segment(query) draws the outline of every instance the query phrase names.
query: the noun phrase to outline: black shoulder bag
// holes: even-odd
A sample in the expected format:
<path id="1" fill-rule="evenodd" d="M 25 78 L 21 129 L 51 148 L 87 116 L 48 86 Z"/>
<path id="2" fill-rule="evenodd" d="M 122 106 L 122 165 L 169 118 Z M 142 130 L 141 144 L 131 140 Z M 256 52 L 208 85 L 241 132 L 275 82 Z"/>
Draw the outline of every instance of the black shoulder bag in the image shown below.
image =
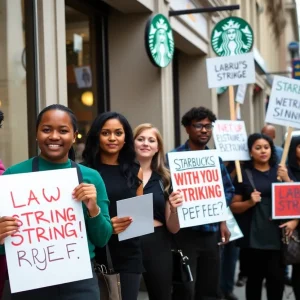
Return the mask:
<path id="1" fill-rule="evenodd" d="M 172 234 L 173 246 L 172 248 L 176 248 L 171 250 L 172 251 L 173 269 L 173 275 L 172 280 L 174 284 L 179 284 L 191 282 L 193 281 L 193 277 L 190 268 L 189 262 L 189 258 L 185 255 L 184 255 L 182 250 L 178 243 L 176 238 L 175 238 L 174 234 Z M 159 180 L 159 182 L 162 192 L 165 194 L 162 180 Z"/>

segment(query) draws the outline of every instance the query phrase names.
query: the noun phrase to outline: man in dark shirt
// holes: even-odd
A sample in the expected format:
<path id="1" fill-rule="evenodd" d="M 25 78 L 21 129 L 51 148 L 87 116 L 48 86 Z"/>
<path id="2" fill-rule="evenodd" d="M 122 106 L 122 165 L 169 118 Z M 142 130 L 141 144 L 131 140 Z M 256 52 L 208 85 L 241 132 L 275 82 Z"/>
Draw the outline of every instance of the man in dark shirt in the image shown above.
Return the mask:
<path id="1" fill-rule="evenodd" d="M 176 236 L 178 244 L 182 249 L 184 254 L 189 257 L 191 270 L 194 280 L 193 282 L 183 285 L 174 285 L 173 294 L 173 300 L 212 300 L 218 298 L 220 271 L 220 255 L 219 242 L 226 243 L 229 241 L 230 234 L 225 221 L 223 222 L 185 228 L 181 229 Z M 216 116 L 209 109 L 202 107 L 190 109 L 182 118 L 182 124 L 185 128 L 189 138 L 186 143 L 173 150 L 172 152 L 200 150 L 204 150 L 208 149 L 207 145 L 212 135 L 213 124 L 216 120 Z M 226 201 L 229 207 L 234 194 L 234 188 L 232 184 L 231 179 L 221 159 L 220 164 Z"/>

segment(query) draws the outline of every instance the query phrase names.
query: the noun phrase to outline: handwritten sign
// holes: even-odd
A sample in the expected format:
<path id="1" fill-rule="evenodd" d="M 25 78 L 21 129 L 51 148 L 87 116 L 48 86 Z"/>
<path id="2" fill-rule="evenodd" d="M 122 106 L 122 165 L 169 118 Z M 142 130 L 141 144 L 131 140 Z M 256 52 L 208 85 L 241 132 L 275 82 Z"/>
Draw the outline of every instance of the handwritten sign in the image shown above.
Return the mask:
<path id="1" fill-rule="evenodd" d="M 235 102 L 236 101 L 238 103 L 243 104 L 244 102 L 247 88 L 247 84 L 240 84 L 237 89 L 236 96 Z"/>
<path id="2" fill-rule="evenodd" d="M 299 183 L 273 183 L 272 186 L 272 218 L 275 219 L 300 218 L 300 187 Z"/>
<path id="3" fill-rule="evenodd" d="M 13 293 L 69 282 L 92 278 L 92 274 L 82 204 L 72 199 L 72 191 L 78 184 L 77 172 L 75 168 L 61 170 L 37 172 L 4 176 L 0 176 L 0 188 L 1 192 L 0 211 L 2 216 L 12 216 L 17 217 L 21 225 L 19 231 L 5 239 L 5 245 L 11 289 Z"/>
<path id="4" fill-rule="evenodd" d="M 178 208 L 178 213 L 180 225 L 181 228 L 211 223 L 226 220 L 227 216 L 226 209 L 226 201 L 224 191 L 219 159 L 216 150 L 203 150 L 199 151 L 173 152 L 168 153 L 168 158 L 171 174 L 172 183 L 174 191 L 180 190 L 183 196 L 183 205 Z"/>
<path id="5" fill-rule="evenodd" d="M 300 81 L 298 80 L 287 78 L 288 77 L 275 76 L 273 81 L 272 90 L 270 98 L 265 122 L 284 126 L 288 126 L 296 128 L 300 128 Z"/>
<path id="6" fill-rule="evenodd" d="M 250 160 L 250 158 L 247 143 L 247 135 L 244 121 L 219 120 L 215 122 L 213 133 L 214 140 L 217 151 L 218 149 L 219 155 L 223 161 L 232 161 L 239 160 L 241 161 Z"/>
<path id="7" fill-rule="evenodd" d="M 153 214 L 153 193 L 144 195 L 117 201 L 117 213 L 118 217 L 126 217 L 130 216 L 133 220 L 129 227 L 118 235 L 119 241 L 121 241 L 140 236 L 155 232 L 154 231 Z"/>
<path id="8" fill-rule="evenodd" d="M 206 60 L 208 83 L 209 88 L 216 88 L 226 86 L 233 86 L 243 84 L 255 83 L 255 67 L 253 53 L 250 53 L 232 56 L 226 56 L 213 58 L 209 58 Z"/>

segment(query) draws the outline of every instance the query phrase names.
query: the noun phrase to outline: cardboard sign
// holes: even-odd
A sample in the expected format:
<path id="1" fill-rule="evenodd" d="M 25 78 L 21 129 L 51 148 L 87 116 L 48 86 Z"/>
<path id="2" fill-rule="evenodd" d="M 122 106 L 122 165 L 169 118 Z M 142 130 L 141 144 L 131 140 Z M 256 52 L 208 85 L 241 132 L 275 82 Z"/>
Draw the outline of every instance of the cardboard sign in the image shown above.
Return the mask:
<path id="1" fill-rule="evenodd" d="M 269 100 L 268 108 L 265 122 L 284 126 L 288 126 L 296 128 L 300 128 L 300 80 L 291 79 L 286 77 L 275 76 L 273 82 L 271 96 Z"/>
<path id="2" fill-rule="evenodd" d="M 272 183 L 272 219 L 294 219 L 300 218 L 300 187 L 299 183 Z"/>
<path id="3" fill-rule="evenodd" d="M 244 236 L 238 224 L 229 207 L 228 208 L 227 210 L 228 218 L 226 222 L 229 232 L 230 230 L 231 235 L 229 240 L 230 242 L 243 237 Z"/>
<path id="4" fill-rule="evenodd" d="M 208 81 L 209 88 L 216 88 L 226 86 L 233 86 L 242 84 L 246 84 L 255 83 L 255 67 L 253 53 L 250 53 L 232 56 L 228 56 L 212 58 L 208 58 L 206 61 Z"/>
<path id="5" fill-rule="evenodd" d="M 117 213 L 118 217 L 132 217 L 133 220 L 129 227 L 118 235 L 119 241 L 121 241 L 140 236 L 155 232 L 154 231 L 153 212 L 153 193 L 144 195 L 117 201 Z"/>
<path id="6" fill-rule="evenodd" d="M 242 84 L 238 86 L 236 94 L 236 99 L 234 100 L 238 103 L 243 104 L 244 102 L 247 88 L 247 84 Z"/>
<path id="7" fill-rule="evenodd" d="M 72 191 L 78 184 L 77 170 L 74 168 L 60 170 L 37 172 L 4 176 L 0 176 L 0 188 L 1 192 L 0 211 L 2 216 L 12 216 L 18 218 L 21 225 L 18 232 L 5 239 L 5 246 L 11 289 L 13 293 L 69 282 L 92 278 L 91 265 L 82 206 L 82 203 L 72 199 Z"/>
<path id="8" fill-rule="evenodd" d="M 247 143 L 247 135 L 244 121 L 217 120 L 214 125 L 213 134 L 215 145 L 219 155 L 223 161 L 233 161 L 237 160 L 241 161 L 250 160 L 250 158 Z"/>
<path id="9" fill-rule="evenodd" d="M 172 152 L 168 153 L 168 158 L 171 174 L 172 183 L 174 191 L 180 190 L 183 196 L 183 205 L 178 208 L 178 215 L 181 228 L 223 221 L 227 219 L 227 210 L 219 158 L 217 154 L 216 150 L 202 150 L 198 151 Z"/>

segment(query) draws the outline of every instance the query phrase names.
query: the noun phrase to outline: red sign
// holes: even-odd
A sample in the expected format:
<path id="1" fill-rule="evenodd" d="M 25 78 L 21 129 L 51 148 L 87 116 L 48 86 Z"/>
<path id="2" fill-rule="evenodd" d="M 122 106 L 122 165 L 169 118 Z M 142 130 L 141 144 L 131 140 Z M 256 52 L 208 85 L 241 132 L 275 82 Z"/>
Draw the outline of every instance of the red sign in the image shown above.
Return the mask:
<path id="1" fill-rule="evenodd" d="M 272 209 L 272 218 L 275 219 L 298 218 L 300 218 L 300 183 L 273 183 L 273 187 L 272 202 L 273 202 Z"/>

